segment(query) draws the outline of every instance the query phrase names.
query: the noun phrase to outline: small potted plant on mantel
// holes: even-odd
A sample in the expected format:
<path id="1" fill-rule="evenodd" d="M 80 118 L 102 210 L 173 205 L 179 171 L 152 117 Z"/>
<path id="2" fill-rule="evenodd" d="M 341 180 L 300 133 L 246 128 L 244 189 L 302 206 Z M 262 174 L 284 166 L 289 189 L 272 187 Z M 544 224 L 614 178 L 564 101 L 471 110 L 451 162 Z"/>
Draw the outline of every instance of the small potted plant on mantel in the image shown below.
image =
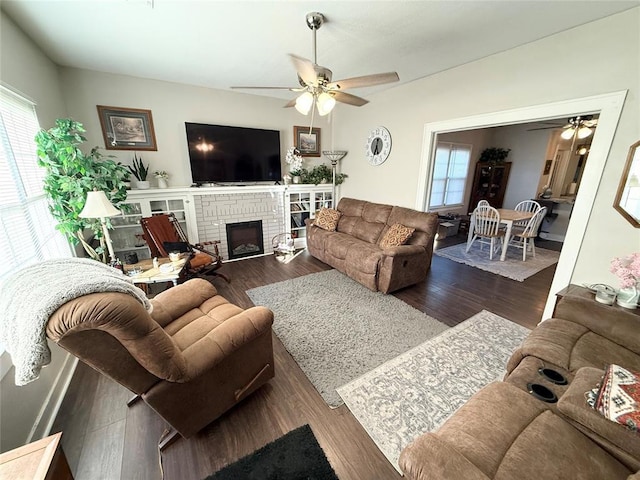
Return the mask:
<path id="1" fill-rule="evenodd" d="M 289 174 L 292 178 L 293 183 L 300 183 L 301 179 L 301 175 L 303 170 L 302 166 L 304 161 L 303 157 L 300 154 L 299 150 L 294 147 L 290 147 L 287 151 L 285 159 L 286 163 L 289 165 Z"/>
<path id="2" fill-rule="evenodd" d="M 150 184 L 147 178 L 149 170 L 149 166 L 144 164 L 142 158 L 134 154 L 133 165 L 128 167 L 130 171 L 136 179 L 136 187 L 139 189 L 150 189 Z"/>
<path id="3" fill-rule="evenodd" d="M 163 171 L 155 171 L 154 174 L 155 178 L 157 179 L 158 187 L 162 189 L 168 188 L 168 181 L 169 175 L 166 171 L 162 170 Z"/>

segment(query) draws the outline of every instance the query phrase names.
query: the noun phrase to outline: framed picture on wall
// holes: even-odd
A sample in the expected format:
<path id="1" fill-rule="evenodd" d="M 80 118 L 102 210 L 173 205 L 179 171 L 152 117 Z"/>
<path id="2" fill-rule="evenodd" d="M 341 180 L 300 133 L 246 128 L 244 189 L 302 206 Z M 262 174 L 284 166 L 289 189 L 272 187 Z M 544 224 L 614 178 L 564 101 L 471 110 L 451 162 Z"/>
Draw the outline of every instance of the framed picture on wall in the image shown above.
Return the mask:
<path id="1" fill-rule="evenodd" d="M 543 175 L 547 175 L 550 173 L 553 160 L 546 160 L 544 168 Z"/>
<path id="2" fill-rule="evenodd" d="M 302 156 L 315 157 L 319 157 L 321 150 L 321 132 L 320 128 L 312 128 L 310 132 L 309 127 L 298 126 L 294 126 L 294 145 L 299 151 Z"/>
<path id="3" fill-rule="evenodd" d="M 157 151 L 156 142 L 151 110 L 138 109 L 97 105 L 98 114 L 99 116 L 106 149 L 113 150 L 142 150 Z"/>

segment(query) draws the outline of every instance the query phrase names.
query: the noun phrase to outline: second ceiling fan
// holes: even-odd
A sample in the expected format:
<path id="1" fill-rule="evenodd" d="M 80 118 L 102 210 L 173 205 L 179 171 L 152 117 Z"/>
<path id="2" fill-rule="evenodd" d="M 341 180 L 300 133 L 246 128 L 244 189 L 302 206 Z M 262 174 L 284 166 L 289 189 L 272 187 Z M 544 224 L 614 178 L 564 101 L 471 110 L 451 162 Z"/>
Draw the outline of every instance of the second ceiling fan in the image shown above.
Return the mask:
<path id="1" fill-rule="evenodd" d="M 248 86 L 236 86 L 230 88 L 237 89 L 272 89 L 287 90 L 301 93 L 297 98 L 287 103 L 284 107 L 295 107 L 301 113 L 306 115 L 316 107 L 320 116 L 328 114 L 335 105 L 336 101 L 355 106 L 362 106 L 368 103 L 367 100 L 344 91 L 348 89 L 374 86 L 398 81 L 400 76 L 395 72 L 389 72 L 349 78 L 337 81 L 332 81 L 332 70 L 317 64 L 316 32 L 324 22 L 324 16 L 318 12 L 312 12 L 306 15 L 307 26 L 313 31 L 313 61 L 304 58 L 293 54 L 289 54 L 298 75 L 298 81 L 301 87 L 270 87 Z"/>

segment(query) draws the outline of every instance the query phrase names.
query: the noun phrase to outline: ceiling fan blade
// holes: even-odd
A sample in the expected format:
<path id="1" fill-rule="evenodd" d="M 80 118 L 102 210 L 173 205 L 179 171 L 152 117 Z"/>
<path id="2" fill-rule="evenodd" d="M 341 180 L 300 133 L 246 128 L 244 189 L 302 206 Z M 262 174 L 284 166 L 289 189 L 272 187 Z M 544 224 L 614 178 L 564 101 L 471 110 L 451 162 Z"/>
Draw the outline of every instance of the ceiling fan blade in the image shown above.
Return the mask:
<path id="1" fill-rule="evenodd" d="M 298 56 L 293 54 L 289 54 L 299 77 L 308 85 L 317 85 L 317 75 L 315 70 L 314 65 L 310 60 Z"/>
<path id="2" fill-rule="evenodd" d="M 560 126 L 549 126 L 547 127 L 541 127 L 528 129 L 527 131 L 545 130 L 550 129 L 556 129 L 563 128 Z"/>
<path id="3" fill-rule="evenodd" d="M 355 106 L 362 106 L 368 103 L 368 101 L 362 98 L 348 93 L 337 91 L 333 91 L 329 93 L 334 97 L 336 101 L 347 104 Z"/>
<path id="4" fill-rule="evenodd" d="M 256 89 L 277 90 L 283 90 L 296 91 L 301 90 L 297 87 L 280 87 L 260 86 L 232 86 L 229 88 L 234 89 Z"/>
<path id="5" fill-rule="evenodd" d="M 294 107 L 296 104 L 296 100 L 298 99 L 294 99 L 285 104 L 283 108 L 287 108 Z"/>
<path id="6" fill-rule="evenodd" d="M 350 78 L 337 81 L 328 84 L 327 87 L 331 89 L 338 89 L 342 90 L 362 87 L 366 87 L 399 81 L 399 75 L 395 72 L 389 72 L 383 73 Z"/>

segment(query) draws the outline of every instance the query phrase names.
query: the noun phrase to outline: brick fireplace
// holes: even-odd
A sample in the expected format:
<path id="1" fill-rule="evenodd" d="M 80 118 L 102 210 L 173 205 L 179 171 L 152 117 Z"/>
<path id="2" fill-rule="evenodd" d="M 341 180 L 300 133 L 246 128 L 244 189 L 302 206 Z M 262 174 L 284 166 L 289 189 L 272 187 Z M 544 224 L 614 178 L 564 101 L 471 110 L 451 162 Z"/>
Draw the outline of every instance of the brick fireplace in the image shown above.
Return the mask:
<path id="1" fill-rule="evenodd" d="M 219 250 L 225 261 L 235 258 L 230 252 L 228 244 L 227 231 L 227 225 L 261 220 L 262 224 L 262 241 L 264 253 L 272 253 L 272 240 L 274 236 L 285 231 L 284 216 L 284 195 L 275 187 L 266 191 L 256 191 L 249 187 L 239 188 L 243 192 L 226 193 L 226 189 L 220 189 L 220 193 L 209 193 L 194 197 L 196 217 L 199 241 L 220 240 Z"/>

